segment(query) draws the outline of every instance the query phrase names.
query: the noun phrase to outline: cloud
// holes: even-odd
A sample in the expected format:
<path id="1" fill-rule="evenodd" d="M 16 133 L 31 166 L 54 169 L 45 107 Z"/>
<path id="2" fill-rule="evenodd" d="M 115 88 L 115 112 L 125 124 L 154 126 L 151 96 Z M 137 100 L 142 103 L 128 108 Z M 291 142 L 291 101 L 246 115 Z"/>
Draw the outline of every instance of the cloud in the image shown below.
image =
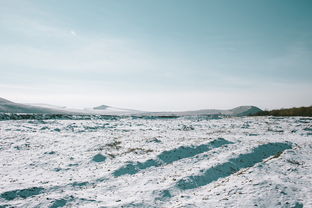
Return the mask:
<path id="1" fill-rule="evenodd" d="M 70 31 L 70 32 L 73 36 L 77 36 L 77 33 L 73 30 Z"/>
<path id="2" fill-rule="evenodd" d="M 136 71 L 145 70 L 151 66 L 152 58 L 148 56 L 144 49 L 133 41 L 124 38 L 108 37 L 103 34 L 99 34 L 95 37 L 86 32 L 78 36 L 76 31 L 61 23 L 54 20 L 54 16 L 42 11 L 32 4 L 25 4 L 25 11 L 21 9 L 21 15 L 18 12 L 12 13 L 17 2 L 10 4 L 3 4 L 0 14 L 0 32 L 4 35 L 0 41 L 1 45 L 0 52 L 0 65 L 23 68 L 34 71 L 39 70 L 47 70 L 59 72 L 65 71 L 80 72 L 101 72 Z M 33 15 L 28 11 L 31 11 L 38 15 Z"/>
<path id="3" fill-rule="evenodd" d="M 129 70 L 134 71 L 143 70 L 142 68 L 148 67 L 148 57 L 140 52 L 134 47 L 130 46 L 126 43 L 124 41 L 104 39 L 93 39 L 90 41 L 78 41 L 78 43 L 70 46 L 63 45 L 63 48 L 54 48 L 52 45 L 49 49 L 37 47 L 29 45 L 5 45 L 0 48 L 0 60 L 1 64 L 22 67 L 26 69 L 49 70 L 57 72 L 58 71 L 68 71 L 77 72 L 81 71 L 94 72 L 98 71 L 103 72 L 108 72 L 125 71 Z"/>
<path id="4" fill-rule="evenodd" d="M 151 58 L 139 47 L 129 40 L 123 39 L 104 37 L 99 38 L 91 37 L 86 35 L 78 37 L 76 31 L 40 23 L 35 20 L 29 20 L 23 19 L 24 23 L 14 24 L 10 29 L 22 36 L 20 43 L 17 41 L 13 43 L 2 40 L 2 46 L 0 49 L 0 64 L 8 66 L 21 67 L 28 69 L 36 70 L 69 71 L 75 72 L 83 71 L 94 72 L 99 71 L 104 72 L 129 71 L 136 71 L 148 68 Z"/>

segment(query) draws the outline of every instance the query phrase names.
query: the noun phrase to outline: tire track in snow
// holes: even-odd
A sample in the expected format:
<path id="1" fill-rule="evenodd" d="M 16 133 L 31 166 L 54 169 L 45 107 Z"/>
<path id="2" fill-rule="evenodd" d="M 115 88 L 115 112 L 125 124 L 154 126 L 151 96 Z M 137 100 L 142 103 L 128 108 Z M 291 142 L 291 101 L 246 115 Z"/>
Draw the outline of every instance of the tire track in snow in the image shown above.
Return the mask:
<path id="1" fill-rule="evenodd" d="M 269 143 L 258 146 L 254 148 L 249 153 L 241 154 L 237 157 L 230 159 L 226 162 L 212 167 L 206 170 L 200 175 L 192 175 L 184 178 L 178 181 L 174 187 L 164 190 L 160 191 L 160 196 L 155 198 L 156 202 L 158 200 L 162 201 L 166 199 L 174 197 L 173 190 L 179 190 L 181 191 L 198 188 L 207 185 L 220 179 L 225 178 L 237 172 L 242 169 L 252 167 L 258 163 L 272 156 L 276 156 L 281 154 L 284 150 L 293 148 L 290 143 L 283 143 L 277 142 L 275 143 Z"/>
<path id="2" fill-rule="evenodd" d="M 175 149 L 163 152 L 157 156 L 157 159 L 151 159 L 144 162 L 143 163 L 139 162 L 130 162 L 130 164 L 125 165 L 113 172 L 113 176 L 117 177 L 128 174 L 132 175 L 137 173 L 141 170 L 143 170 L 152 167 L 157 167 L 162 165 L 166 165 L 182 159 L 187 158 L 193 157 L 199 154 L 212 150 L 212 149 L 220 147 L 227 144 L 231 144 L 233 143 L 222 138 L 218 138 L 218 139 L 212 141 L 207 144 L 203 144 L 198 146 L 181 146 Z"/>

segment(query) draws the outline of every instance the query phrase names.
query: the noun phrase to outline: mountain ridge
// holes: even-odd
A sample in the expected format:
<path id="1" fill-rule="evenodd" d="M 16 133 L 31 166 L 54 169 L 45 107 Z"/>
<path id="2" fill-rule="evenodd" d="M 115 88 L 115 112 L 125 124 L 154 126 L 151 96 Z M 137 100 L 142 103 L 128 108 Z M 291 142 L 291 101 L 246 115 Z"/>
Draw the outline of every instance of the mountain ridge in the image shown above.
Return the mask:
<path id="1" fill-rule="evenodd" d="M 6 99 L 0 97 L 0 113 L 20 113 L 43 114 L 60 114 L 89 115 L 127 115 L 150 116 L 180 116 L 213 115 L 240 116 L 248 116 L 262 111 L 261 109 L 255 106 L 239 106 L 235 108 L 227 110 L 209 109 L 205 109 L 189 111 L 174 111 L 154 112 L 142 111 L 129 109 L 119 108 L 114 107 L 106 105 L 102 105 L 95 107 L 91 108 L 79 109 L 71 109 L 64 107 L 59 107 L 47 104 L 32 104 L 26 104 L 16 103 Z"/>
<path id="2" fill-rule="evenodd" d="M 238 107 L 231 109 L 226 110 L 210 109 L 206 109 L 187 111 L 178 111 L 152 112 L 147 112 L 143 113 L 143 115 L 156 116 L 168 116 L 172 115 L 181 116 L 193 116 L 200 115 L 198 116 L 207 115 L 216 115 L 235 116 L 248 116 L 258 112 L 262 111 L 261 109 L 255 106 L 238 106 Z"/>

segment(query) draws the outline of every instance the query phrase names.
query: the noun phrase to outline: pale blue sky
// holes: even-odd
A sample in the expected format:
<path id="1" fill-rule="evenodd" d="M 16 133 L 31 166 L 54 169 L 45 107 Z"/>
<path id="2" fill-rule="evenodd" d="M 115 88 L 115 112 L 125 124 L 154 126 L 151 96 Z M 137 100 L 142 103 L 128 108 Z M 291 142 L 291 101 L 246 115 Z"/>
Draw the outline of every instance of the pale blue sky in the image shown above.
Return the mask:
<path id="1" fill-rule="evenodd" d="M 68 0 L 64 1 L 50 0 L 0 0 L 0 96 L 19 102 L 47 103 L 75 107 L 89 107 L 102 104 L 146 110 L 182 110 L 212 108 L 231 108 L 240 105 L 254 105 L 264 108 L 273 108 L 312 105 L 312 1 L 308 0 L 161 0 L 150 0 Z"/>

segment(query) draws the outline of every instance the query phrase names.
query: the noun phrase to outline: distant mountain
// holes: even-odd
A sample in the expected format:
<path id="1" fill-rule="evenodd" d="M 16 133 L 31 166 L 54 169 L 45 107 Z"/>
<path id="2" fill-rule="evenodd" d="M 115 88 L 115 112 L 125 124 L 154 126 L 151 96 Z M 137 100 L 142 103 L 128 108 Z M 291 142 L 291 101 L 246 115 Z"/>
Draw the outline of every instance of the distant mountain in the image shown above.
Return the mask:
<path id="1" fill-rule="evenodd" d="M 144 115 L 155 116 L 195 116 L 212 115 L 216 115 L 235 116 L 247 116 L 252 115 L 256 113 L 263 111 L 257 107 L 253 106 L 240 106 L 233 109 L 227 110 L 210 109 L 206 109 L 191 111 L 168 112 L 147 112 L 143 113 Z"/>
<path id="2" fill-rule="evenodd" d="M 0 104 L 5 104 L 14 103 L 10 101 L 0 97 Z"/>
<path id="3" fill-rule="evenodd" d="M 92 108 L 95 110 L 104 110 L 110 107 L 110 106 L 105 105 L 101 105 L 96 107 Z"/>
<path id="4" fill-rule="evenodd" d="M 95 107 L 92 109 L 86 109 L 90 112 L 92 112 L 96 114 L 103 114 L 107 113 L 112 114 L 134 114 L 143 112 L 141 111 L 130 109 L 119 108 L 106 105 L 101 105 L 96 107 Z"/>
<path id="5" fill-rule="evenodd" d="M 237 107 L 231 110 L 230 111 L 233 116 L 248 116 L 253 115 L 257 113 L 261 112 L 263 111 L 259 108 L 254 106 L 241 106 Z"/>
<path id="6" fill-rule="evenodd" d="M 262 110 L 254 106 L 240 106 L 236 108 L 228 110 L 207 109 L 191 111 L 167 112 L 147 112 L 129 109 L 119 108 L 114 107 L 106 105 L 101 105 L 93 108 L 79 109 L 72 109 L 61 106 L 57 106 L 45 104 L 23 104 L 17 103 L 1 98 L 0 99 L 0 112 L 5 113 L 23 113 L 46 114 L 56 114 L 95 115 L 126 115 L 149 116 L 191 116 L 214 115 L 241 116 L 247 116 L 262 112 Z"/>
<path id="7" fill-rule="evenodd" d="M 63 110 L 52 109 L 52 108 L 39 107 L 25 104 L 15 103 L 11 101 L 1 98 L 0 99 L 0 112 L 5 113 L 31 113 L 50 114 L 62 114 L 67 112 Z"/>

